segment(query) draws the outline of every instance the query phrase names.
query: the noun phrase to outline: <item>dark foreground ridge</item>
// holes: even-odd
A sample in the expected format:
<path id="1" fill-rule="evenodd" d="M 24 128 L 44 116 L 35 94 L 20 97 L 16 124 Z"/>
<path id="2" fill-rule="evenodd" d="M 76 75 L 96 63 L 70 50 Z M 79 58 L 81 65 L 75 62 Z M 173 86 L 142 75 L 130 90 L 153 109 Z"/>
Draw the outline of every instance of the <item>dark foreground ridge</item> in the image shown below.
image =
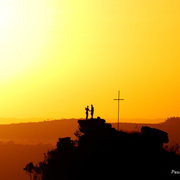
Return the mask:
<path id="1" fill-rule="evenodd" d="M 176 174 L 171 174 L 173 170 L 178 172 L 180 169 L 180 158 L 177 154 L 163 150 L 163 143 L 168 143 L 168 134 L 155 128 L 143 127 L 142 126 L 141 133 L 137 132 L 128 133 L 116 130 L 103 119 L 97 118 L 98 119 L 83 120 L 79 120 L 79 129 L 74 133 L 78 137 L 78 141 L 71 141 L 70 137 L 60 138 L 56 149 L 48 152 L 45 156 L 44 161 L 39 163 L 36 167 L 30 164 L 31 173 L 36 179 L 40 177 L 44 180 L 69 180 L 112 179 L 119 179 L 124 177 L 129 178 L 136 178 L 157 177 L 161 178 L 169 176 L 179 176 Z M 28 168 L 24 169 L 29 173 Z"/>

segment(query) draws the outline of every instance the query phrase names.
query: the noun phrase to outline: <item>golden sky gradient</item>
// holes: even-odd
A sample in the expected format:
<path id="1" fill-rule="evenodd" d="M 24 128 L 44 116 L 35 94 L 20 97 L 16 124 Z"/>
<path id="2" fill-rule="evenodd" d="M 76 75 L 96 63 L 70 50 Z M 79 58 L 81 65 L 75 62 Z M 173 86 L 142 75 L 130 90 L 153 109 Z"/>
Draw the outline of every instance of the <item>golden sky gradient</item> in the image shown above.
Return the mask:
<path id="1" fill-rule="evenodd" d="M 76 118 L 85 117 L 85 106 L 93 104 L 95 108 L 95 117 L 99 116 L 105 119 L 117 118 L 117 102 L 112 100 L 118 96 L 118 90 L 121 90 L 121 98 L 126 99 L 121 103 L 120 118 L 146 118 L 150 119 L 159 118 L 166 118 L 172 116 L 180 116 L 179 104 L 180 102 L 180 86 L 179 82 L 180 76 L 180 53 L 179 49 L 180 45 L 180 4 L 179 0 L 158 0 L 154 1 L 136 0 L 33 0 L 0 0 L 0 117 L 7 118 L 11 117 L 20 118 Z"/>

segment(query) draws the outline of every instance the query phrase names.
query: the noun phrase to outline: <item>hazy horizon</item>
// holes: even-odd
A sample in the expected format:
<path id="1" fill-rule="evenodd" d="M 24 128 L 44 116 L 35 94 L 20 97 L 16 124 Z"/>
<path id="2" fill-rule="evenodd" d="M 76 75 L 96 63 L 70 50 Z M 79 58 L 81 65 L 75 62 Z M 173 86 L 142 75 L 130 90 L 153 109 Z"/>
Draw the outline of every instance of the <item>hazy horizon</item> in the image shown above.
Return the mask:
<path id="1" fill-rule="evenodd" d="M 12 124 L 27 123 L 35 123 L 47 121 L 62 120 L 70 120 L 74 119 L 77 120 L 81 119 L 85 119 L 85 117 L 75 118 L 38 118 L 34 117 L 30 118 L 16 118 L 12 117 L 10 118 L 6 118 L 0 117 L 0 125 Z M 164 122 L 168 117 L 166 118 L 157 118 L 153 119 L 145 118 L 121 118 L 120 117 L 119 122 L 124 123 L 148 123 L 152 124 L 155 123 L 155 124 Z M 107 118 L 101 117 L 101 118 L 106 120 L 107 123 L 117 123 L 117 118 Z"/>

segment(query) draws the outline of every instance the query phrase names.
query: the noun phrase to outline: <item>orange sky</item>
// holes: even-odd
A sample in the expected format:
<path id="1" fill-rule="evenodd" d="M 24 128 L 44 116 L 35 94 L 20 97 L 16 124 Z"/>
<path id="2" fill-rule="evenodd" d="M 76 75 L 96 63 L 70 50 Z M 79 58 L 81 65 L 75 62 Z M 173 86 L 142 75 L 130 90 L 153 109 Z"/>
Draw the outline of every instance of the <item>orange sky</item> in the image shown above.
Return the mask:
<path id="1" fill-rule="evenodd" d="M 121 90 L 121 97 L 125 99 L 121 104 L 120 118 L 142 118 L 147 119 L 166 118 L 172 116 L 180 116 L 179 106 L 180 98 L 180 86 L 178 80 L 180 77 L 180 60 L 179 46 L 180 40 L 180 2 L 177 0 L 170 1 L 166 0 L 146 1 L 142 0 L 68 0 L 25 0 L 1 0 L 0 6 L 0 117 L 7 118 L 11 117 L 18 118 L 79 118 L 85 116 L 85 106 L 94 104 L 95 110 L 95 117 L 99 116 L 106 119 L 117 118 L 117 102 L 112 100 L 117 97 L 118 90 Z"/>

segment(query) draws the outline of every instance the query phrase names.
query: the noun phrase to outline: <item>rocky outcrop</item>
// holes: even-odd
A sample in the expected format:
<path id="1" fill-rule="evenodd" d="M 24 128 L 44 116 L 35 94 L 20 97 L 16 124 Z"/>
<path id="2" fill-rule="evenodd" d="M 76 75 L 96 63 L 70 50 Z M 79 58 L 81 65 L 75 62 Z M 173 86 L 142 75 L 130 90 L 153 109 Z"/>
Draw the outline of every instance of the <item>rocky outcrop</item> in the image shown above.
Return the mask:
<path id="1" fill-rule="evenodd" d="M 149 142 L 155 145 L 162 147 L 163 145 L 163 143 L 168 143 L 169 139 L 168 138 L 168 133 L 165 132 L 155 128 L 151 128 L 147 126 L 142 126 L 141 130 L 142 134 L 143 132 Z"/>
<path id="2" fill-rule="evenodd" d="M 133 132 L 129 133 L 121 131 L 118 131 L 111 127 L 111 124 L 106 123 L 105 119 L 97 118 L 98 119 L 80 120 L 78 121 L 79 125 L 78 142 L 75 146 L 69 137 L 63 138 L 59 138 L 59 142 L 57 144 L 57 149 L 49 153 L 46 161 L 41 168 L 43 176 L 43 180 L 71 179 L 72 180 L 110 179 L 114 179 L 126 177 L 126 179 L 144 178 L 148 177 L 152 178 L 156 177 L 162 179 L 171 175 L 172 168 L 173 170 L 180 169 L 180 157 L 174 153 L 171 153 L 162 148 L 162 143 L 168 142 L 168 133 L 159 130 L 147 127 L 143 127 L 141 132 Z"/>

